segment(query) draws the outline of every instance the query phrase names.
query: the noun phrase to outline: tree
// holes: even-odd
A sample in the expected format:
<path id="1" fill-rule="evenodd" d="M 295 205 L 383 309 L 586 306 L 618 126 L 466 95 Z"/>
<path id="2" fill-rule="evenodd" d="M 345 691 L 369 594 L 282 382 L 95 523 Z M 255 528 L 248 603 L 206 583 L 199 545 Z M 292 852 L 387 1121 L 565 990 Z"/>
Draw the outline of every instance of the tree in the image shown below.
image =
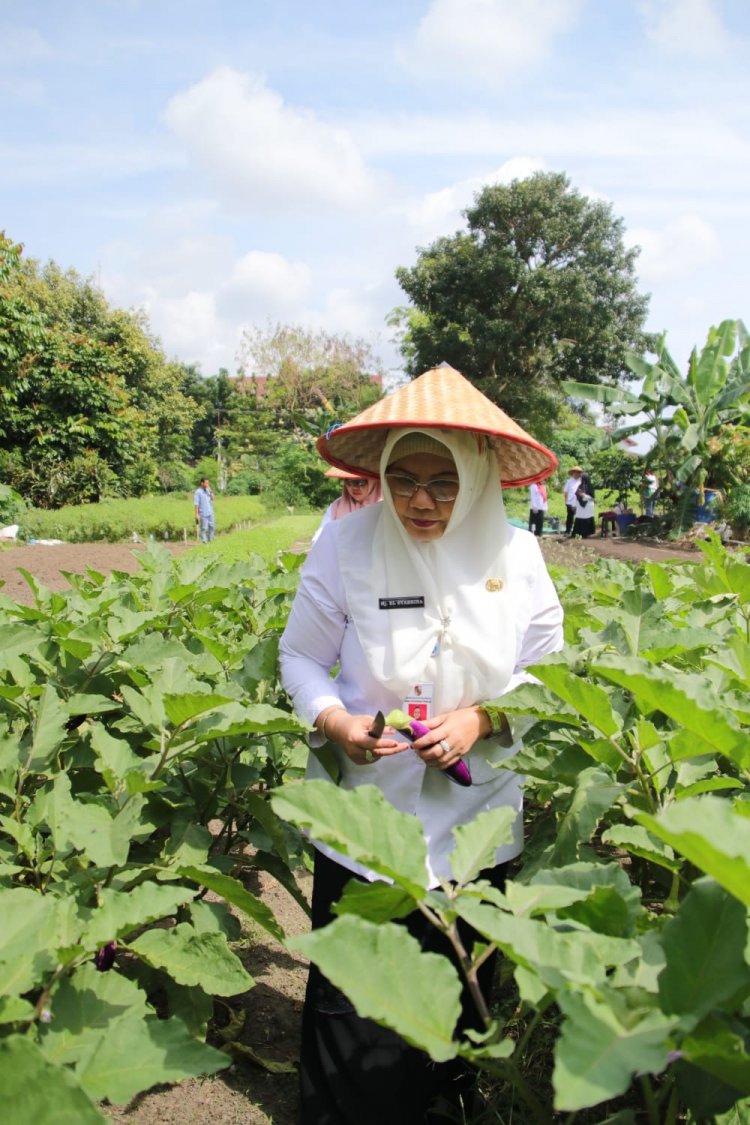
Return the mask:
<path id="1" fill-rule="evenodd" d="M 573 190 L 563 173 L 538 173 L 527 179 L 483 188 L 465 214 L 469 228 L 419 251 L 416 266 L 399 268 L 395 275 L 413 306 L 395 310 L 390 322 L 400 327 L 402 352 L 411 376 L 445 361 L 462 371 L 491 399 L 536 431 L 539 418 L 554 418 L 561 398 L 559 383 L 567 378 L 589 383 L 614 383 L 628 376 L 624 352 L 642 348 L 649 341 L 642 331 L 649 299 L 636 291 L 635 262 L 639 250 L 624 248 L 622 221 L 613 217 L 610 205 L 590 200 Z"/>
<path id="2" fill-rule="evenodd" d="M 573 382 L 564 385 L 567 393 L 578 398 L 599 401 L 618 424 L 611 437 L 614 442 L 641 432 L 649 434 L 655 441 L 647 459 L 660 481 L 662 498 L 672 497 L 681 526 L 690 521 L 690 509 L 696 493 L 700 496 L 706 485 L 721 490 L 749 482 L 750 460 L 747 455 L 747 427 L 750 422 L 750 336 L 742 321 L 725 320 L 717 327 L 711 327 L 702 351 L 693 348 L 684 377 L 666 346 L 666 335 L 660 336 L 654 348 L 655 363 L 635 354 L 628 354 L 627 363 L 634 375 L 643 379 L 639 393 L 622 388 L 598 387 Z"/>
<path id="3" fill-rule="evenodd" d="M 35 261 L 22 258 L 21 247 L 0 236 L 0 456 L 3 472 L 18 491 L 40 504 L 58 505 L 76 500 L 96 500 L 112 487 L 126 494 L 141 493 L 157 485 L 157 466 L 187 454 L 196 405 L 181 392 L 182 369 L 164 357 L 142 314 L 110 308 L 99 288 L 72 270 L 63 271 L 53 262 L 41 269 Z"/>

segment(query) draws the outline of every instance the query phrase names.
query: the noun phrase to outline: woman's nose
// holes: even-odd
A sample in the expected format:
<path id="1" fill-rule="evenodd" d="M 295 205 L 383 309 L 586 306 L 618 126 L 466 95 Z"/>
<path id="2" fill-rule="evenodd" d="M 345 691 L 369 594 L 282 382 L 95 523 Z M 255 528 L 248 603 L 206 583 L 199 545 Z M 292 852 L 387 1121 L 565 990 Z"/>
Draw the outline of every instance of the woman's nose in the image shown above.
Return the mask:
<path id="1" fill-rule="evenodd" d="M 435 508 L 435 502 L 430 494 L 424 486 L 419 484 L 411 500 L 412 506 L 423 508 Z"/>

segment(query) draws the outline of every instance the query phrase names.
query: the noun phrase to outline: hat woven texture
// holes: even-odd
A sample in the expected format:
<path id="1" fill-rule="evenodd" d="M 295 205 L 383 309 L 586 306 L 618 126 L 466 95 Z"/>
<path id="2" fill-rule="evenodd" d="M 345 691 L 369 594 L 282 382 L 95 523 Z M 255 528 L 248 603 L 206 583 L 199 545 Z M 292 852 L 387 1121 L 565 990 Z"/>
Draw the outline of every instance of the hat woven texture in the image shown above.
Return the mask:
<path id="1" fill-rule="evenodd" d="M 332 465 L 324 474 L 325 477 L 334 479 L 347 480 L 351 480 L 362 479 L 363 474 L 348 471 Z"/>
<path id="2" fill-rule="evenodd" d="M 454 368 L 444 365 L 432 369 L 377 402 L 348 422 L 332 429 L 318 439 L 316 445 L 321 456 L 332 465 L 361 476 L 378 476 L 381 456 L 388 431 L 394 428 L 427 428 L 468 430 L 485 436 L 493 449 L 499 466 L 501 483 L 506 487 L 524 485 L 545 479 L 557 467 L 557 459 L 551 451 L 537 441 Z"/>

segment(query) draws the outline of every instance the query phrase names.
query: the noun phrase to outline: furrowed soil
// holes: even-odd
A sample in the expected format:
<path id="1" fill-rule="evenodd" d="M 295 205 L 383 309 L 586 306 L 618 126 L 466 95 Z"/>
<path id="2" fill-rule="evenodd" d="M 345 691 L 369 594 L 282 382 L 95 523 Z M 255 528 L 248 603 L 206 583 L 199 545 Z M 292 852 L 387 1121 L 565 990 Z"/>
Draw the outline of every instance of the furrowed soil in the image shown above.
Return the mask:
<path id="1" fill-rule="evenodd" d="M 126 1107 L 101 1107 L 111 1121 L 147 1125 L 296 1125 L 298 1118 L 296 1065 L 307 962 L 258 929 L 252 929 L 236 950 L 256 984 L 247 994 L 216 1005 L 214 1025 L 208 1040 L 221 1047 L 220 1031 L 233 1016 L 243 1018 L 231 1067 L 213 1078 L 190 1080 L 171 1087 L 160 1087 L 137 1097 Z M 23 568 L 52 591 L 69 588 L 65 573 L 82 574 L 89 569 L 106 574 L 112 571 L 135 572 L 140 549 L 130 544 L 23 545 L 0 549 L 0 591 L 18 603 L 33 604 L 34 594 L 21 572 Z M 695 561 L 701 557 L 695 549 L 651 542 L 594 537 L 584 541 L 551 536 L 542 540 L 542 549 L 548 564 L 570 567 L 582 566 L 599 555 L 631 561 L 682 559 Z M 305 912 L 271 876 L 260 872 L 249 887 L 269 905 L 287 935 L 305 932 L 309 926 Z M 308 872 L 297 872 L 297 880 L 308 901 L 311 881 Z M 164 544 L 176 556 L 191 545 Z"/>

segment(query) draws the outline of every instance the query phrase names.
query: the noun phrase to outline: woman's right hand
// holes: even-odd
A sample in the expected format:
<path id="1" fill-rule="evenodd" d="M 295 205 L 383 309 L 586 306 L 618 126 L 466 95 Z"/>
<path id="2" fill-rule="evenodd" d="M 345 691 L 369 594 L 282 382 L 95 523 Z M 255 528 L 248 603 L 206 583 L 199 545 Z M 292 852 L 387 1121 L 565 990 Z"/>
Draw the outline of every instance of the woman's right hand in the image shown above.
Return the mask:
<path id="1" fill-rule="evenodd" d="M 328 739 L 340 746 L 351 760 L 358 765 L 371 765 L 380 758 L 403 752 L 410 747 L 389 737 L 375 738 L 368 733 L 374 721 L 374 715 L 351 715 L 341 707 L 321 714 L 316 721 L 316 726 L 321 730 L 325 721 L 325 734 Z"/>

